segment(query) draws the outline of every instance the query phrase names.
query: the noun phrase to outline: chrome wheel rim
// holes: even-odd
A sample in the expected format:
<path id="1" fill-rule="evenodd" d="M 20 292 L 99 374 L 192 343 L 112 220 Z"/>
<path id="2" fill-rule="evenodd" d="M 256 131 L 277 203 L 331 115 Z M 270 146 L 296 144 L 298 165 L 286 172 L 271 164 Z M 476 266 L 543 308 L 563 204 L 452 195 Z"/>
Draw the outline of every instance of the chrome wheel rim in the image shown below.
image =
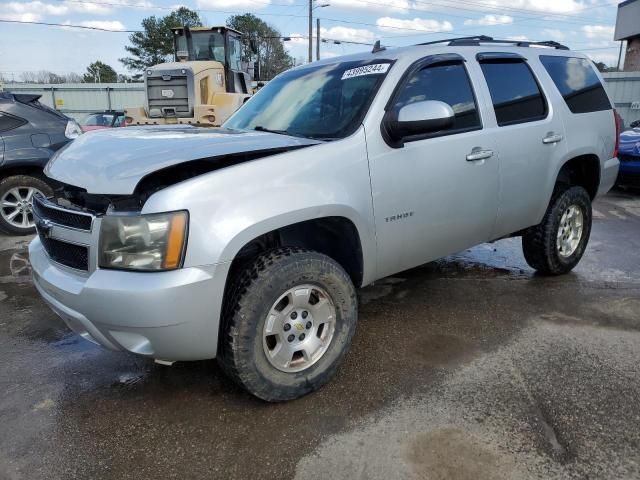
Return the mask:
<path id="1" fill-rule="evenodd" d="M 581 239 L 583 231 L 583 223 L 584 217 L 581 209 L 575 205 L 571 205 L 566 209 L 561 218 L 557 236 L 557 247 L 559 255 L 564 258 L 570 257 L 577 249 Z"/>
<path id="2" fill-rule="evenodd" d="M 335 332 L 336 312 L 335 307 L 331 299 L 324 289 L 314 285 L 303 284 L 289 289 L 273 304 L 267 316 L 263 329 L 263 350 L 270 364 L 281 371 L 289 373 L 302 371 L 310 367 L 324 356 L 330 345 Z"/>
<path id="3" fill-rule="evenodd" d="M 0 200 L 0 214 L 4 220 L 6 222 L 13 227 L 21 229 L 28 229 L 34 227 L 34 223 L 32 207 L 33 195 L 38 194 L 43 195 L 38 189 L 31 187 L 16 187 L 6 191 Z"/>

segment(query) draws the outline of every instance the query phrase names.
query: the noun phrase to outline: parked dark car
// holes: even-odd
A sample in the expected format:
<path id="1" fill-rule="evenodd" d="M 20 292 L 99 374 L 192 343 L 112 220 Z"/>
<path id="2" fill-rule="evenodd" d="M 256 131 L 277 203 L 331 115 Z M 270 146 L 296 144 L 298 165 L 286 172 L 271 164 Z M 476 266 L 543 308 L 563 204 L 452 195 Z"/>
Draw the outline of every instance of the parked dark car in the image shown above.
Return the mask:
<path id="1" fill-rule="evenodd" d="M 615 185 L 622 186 L 640 186 L 640 124 L 637 127 L 623 132 L 620 135 L 618 157 L 620 161 L 619 174 Z M 632 122 L 632 126 L 638 123 Z"/>
<path id="2" fill-rule="evenodd" d="M 16 94 L 0 92 L 0 232 L 10 234 L 28 234 L 34 232 L 34 222 L 32 210 L 32 198 L 35 193 L 41 193 L 50 197 L 53 193 L 42 172 L 43 168 L 55 152 L 82 133 L 78 124 L 73 120 L 39 102 L 40 95 L 30 94 Z"/>
<path id="3" fill-rule="evenodd" d="M 124 111 L 106 110 L 108 111 L 97 112 L 89 114 L 82 122 L 81 128 L 83 132 L 108 128 L 125 127 L 125 115 Z"/>

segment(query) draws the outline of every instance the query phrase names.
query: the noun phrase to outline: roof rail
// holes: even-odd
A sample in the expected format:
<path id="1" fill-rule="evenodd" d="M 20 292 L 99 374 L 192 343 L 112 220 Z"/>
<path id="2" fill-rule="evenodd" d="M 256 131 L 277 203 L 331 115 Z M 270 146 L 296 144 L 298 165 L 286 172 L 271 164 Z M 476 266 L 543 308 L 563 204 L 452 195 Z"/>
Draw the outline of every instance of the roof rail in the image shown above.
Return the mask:
<path id="1" fill-rule="evenodd" d="M 570 49 L 566 46 L 554 41 L 541 41 L 537 42 L 529 41 L 511 40 L 495 39 L 488 36 L 481 35 L 479 36 L 473 36 L 453 38 L 427 42 L 418 44 L 419 45 L 431 45 L 443 43 L 448 43 L 449 46 L 478 46 L 485 43 L 506 44 L 512 44 L 520 47 L 541 46 L 564 50 L 568 50 Z"/>

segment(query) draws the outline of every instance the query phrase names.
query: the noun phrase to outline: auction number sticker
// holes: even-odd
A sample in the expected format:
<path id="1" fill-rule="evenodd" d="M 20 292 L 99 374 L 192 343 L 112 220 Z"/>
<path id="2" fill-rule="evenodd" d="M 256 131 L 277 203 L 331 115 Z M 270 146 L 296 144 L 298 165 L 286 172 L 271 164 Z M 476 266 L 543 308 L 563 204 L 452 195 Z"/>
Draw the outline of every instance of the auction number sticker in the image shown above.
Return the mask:
<path id="1" fill-rule="evenodd" d="M 377 64 L 372 64 L 359 67 L 347 70 L 342 74 L 341 80 L 367 75 L 379 74 L 383 74 L 387 72 L 390 66 L 390 63 L 381 63 Z"/>

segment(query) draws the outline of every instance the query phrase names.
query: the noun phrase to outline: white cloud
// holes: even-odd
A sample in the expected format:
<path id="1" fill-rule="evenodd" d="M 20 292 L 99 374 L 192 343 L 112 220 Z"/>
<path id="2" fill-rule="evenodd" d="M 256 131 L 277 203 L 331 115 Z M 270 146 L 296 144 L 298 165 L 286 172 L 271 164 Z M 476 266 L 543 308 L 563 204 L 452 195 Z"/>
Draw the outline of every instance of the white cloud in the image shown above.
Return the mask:
<path id="1" fill-rule="evenodd" d="M 77 28 L 74 26 L 79 26 L 100 29 L 118 31 L 122 31 L 126 30 L 125 26 L 119 21 L 115 20 L 100 20 L 78 21 L 72 22 L 68 20 L 64 22 L 65 26 L 61 28 L 68 31 L 86 32 L 88 30 L 81 28 Z"/>
<path id="2" fill-rule="evenodd" d="M 408 12 L 409 8 L 413 8 L 413 5 L 407 0 L 330 0 L 331 7 L 346 9 L 353 9 L 375 11 L 392 11 L 405 13 Z"/>
<path id="3" fill-rule="evenodd" d="M 271 0 L 197 0 L 196 4 L 198 8 L 207 9 L 230 8 L 237 9 L 247 9 L 256 10 L 266 8 L 271 4 Z"/>
<path id="4" fill-rule="evenodd" d="M 613 40 L 614 32 L 614 26 L 600 25 L 584 25 L 582 28 L 583 32 L 587 38 L 593 39 L 604 40 Z"/>
<path id="5" fill-rule="evenodd" d="M 529 39 L 527 36 L 523 35 L 516 35 L 512 36 L 508 36 L 507 39 L 513 41 L 529 41 Z"/>
<path id="6" fill-rule="evenodd" d="M 126 30 L 125 26 L 121 22 L 116 20 L 108 21 L 93 20 L 91 21 L 83 21 L 79 22 L 79 25 L 87 27 L 104 29 L 107 30 L 123 31 Z"/>
<path id="7" fill-rule="evenodd" d="M 375 37 L 374 33 L 366 29 L 358 29 L 339 26 L 335 26 L 328 29 L 321 27 L 320 31 L 321 33 L 321 38 L 325 38 L 333 40 L 361 42 L 372 42 Z"/>
<path id="8" fill-rule="evenodd" d="M 85 3 L 77 1 L 64 1 L 57 3 L 46 3 L 39 0 L 23 2 L 13 1 L 3 4 L 0 10 L 0 18 L 7 20 L 32 21 L 41 21 L 47 17 L 56 16 L 64 16 L 75 13 L 99 15 L 106 15 L 112 13 L 114 9 L 121 5 L 133 5 L 141 7 L 150 7 L 151 3 L 147 0 L 137 0 L 133 2 L 125 0 L 108 0 L 109 5 L 107 5 L 95 2 L 91 3 Z"/>
<path id="9" fill-rule="evenodd" d="M 490 0 L 483 3 L 491 7 L 506 7 L 520 9 L 533 10 L 548 13 L 556 13 L 569 14 L 574 13 L 585 7 L 584 1 L 568 0 Z"/>
<path id="10" fill-rule="evenodd" d="M 487 14 L 477 20 L 465 20 L 463 25 L 477 25 L 481 26 L 500 25 L 504 25 L 513 23 L 513 17 L 506 15 L 499 15 Z"/>
<path id="11" fill-rule="evenodd" d="M 68 7 L 62 4 L 56 5 L 48 4 L 38 1 L 32 1 L 30 2 L 9 2 L 3 5 L 0 14 L 0 18 L 8 20 L 29 21 L 37 21 L 42 20 L 45 15 L 63 15 L 69 12 Z"/>
<path id="12" fill-rule="evenodd" d="M 451 23 L 447 21 L 438 22 L 437 20 L 417 18 L 411 19 L 401 19 L 389 17 L 384 17 L 377 19 L 376 24 L 381 31 L 392 31 L 396 32 L 405 30 L 406 32 L 419 31 L 430 33 L 451 31 L 453 27 Z"/>

